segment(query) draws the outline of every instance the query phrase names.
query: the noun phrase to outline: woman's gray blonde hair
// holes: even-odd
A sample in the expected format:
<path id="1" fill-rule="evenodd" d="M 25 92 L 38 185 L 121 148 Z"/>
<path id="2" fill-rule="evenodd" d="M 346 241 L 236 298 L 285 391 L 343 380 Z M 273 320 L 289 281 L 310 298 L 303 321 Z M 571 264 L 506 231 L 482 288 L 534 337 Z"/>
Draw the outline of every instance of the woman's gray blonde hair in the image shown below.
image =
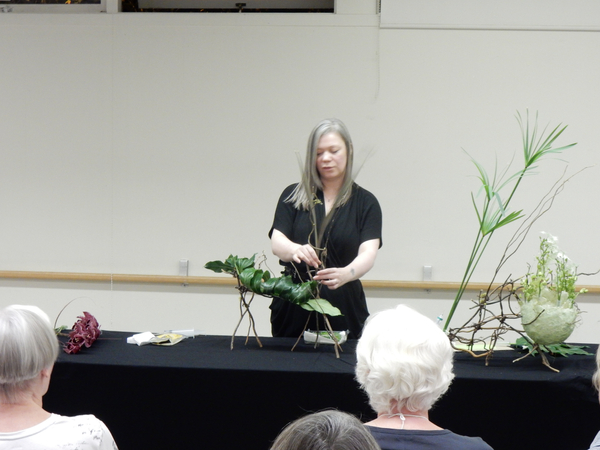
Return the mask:
<path id="1" fill-rule="evenodd" d="M 335 410 L 326 410 L 305 416 L 287 425 L 276 439 L 270 450 L 380 450 L 380 448 L 372 435 L 358 419 L 350 414 Z"/>
<path id="2" fill-rule="evenodd" d="M 323 120 L 316 125 L 309 136 L 303 172 L 302 176 L 302 180 L 286 200 L 294 205 L 295 209 L 301 209 L 308 210 L 317 190 L 322 190 L 323 186 L 318 172 L 316 163 L 317 157 L 317 147 L 322 136 L 331 133 L 337 133 L 342 139 L 346 146 L 347 154 L 347 163 L 343 183 L 337 198 L 336 205 L 340 206 L 346 203 L 350 197 L 353 183 L 353 163 L 354 151 L 352 141 L 348 129 L 341 120 L 334 118 Z"/>
<path id="3" fill-rule="evenodd" d="M 395 407 L 399 413 L 404 406 L 410 411 L 428 411 L 440 396 L 446 392 L 454 377 L 453 370 L 453 353 L 448 337 L 433 321 L 405 305 L 400 305 L 393 309 L 382 311 L 373 315 L 368 318 L 358 343 L 356 352 L 357 356 L 356 377 L 362 388 L 368 395 L 371 407 L 379 414 L 390 414 Z"/>
<path id="4" fill-rule="evenodd" d="M 13 403 L 19 400 L 20 396 L 29 389 L 34 378 L 38 376 L 42 370 L 51 368 L 58 357 L 59 343 L 48 317 L 42 310 L 34 306 L 11 305 L 0 310 L 0 401 L 7 403 Z"/>

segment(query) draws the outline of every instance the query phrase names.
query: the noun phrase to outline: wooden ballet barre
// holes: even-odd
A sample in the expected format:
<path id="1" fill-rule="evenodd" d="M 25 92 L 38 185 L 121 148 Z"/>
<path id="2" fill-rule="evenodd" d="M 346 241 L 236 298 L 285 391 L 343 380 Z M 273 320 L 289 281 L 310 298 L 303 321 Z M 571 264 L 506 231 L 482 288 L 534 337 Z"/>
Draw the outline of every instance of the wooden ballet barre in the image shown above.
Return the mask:
<path id="1" fill-rule="evenodd" d="M 236 284 L 236 280 L 230 276 L 217 277 L 195 276 L 177 276 L 130 274 L 90 273 L 66 272 L 11 271 L 0 271 L 0 279 L 17 279 L 40 280 L 71 281 L 135 283 L 174 284 L 200 285 L 211 286 L 232 286 Z M 461 283 L 455 282 L 416 281 L 382 280 L 362 280 L 363 286 L 368 289 L 408 290 L 412 289 L 442 291 L 456 291 Z M 471 282 L 468 286 L 467 291 L 474 291 L 487 290 L 489 283 Z M 596 294 L 600 293 L 600 286 L 592 285 L 588 286 L 578 286 L 578 289 L 585 288 L 591 293 Z"/>
<path id="2" fill-rule="evenodd" d="M 174 284 L 218 285 L 236 285 L 235 279 L 227 277 L 172 276 L 156 275 L 130 274 L 90 273 L 64 272 L 46 272 L 24 271 L 0 271 L 0 279 L 19 279 L 42 280 L 71 281 L 85 281 L 94 282 L 103 281 L 112 282 L 135 283 Z"/>

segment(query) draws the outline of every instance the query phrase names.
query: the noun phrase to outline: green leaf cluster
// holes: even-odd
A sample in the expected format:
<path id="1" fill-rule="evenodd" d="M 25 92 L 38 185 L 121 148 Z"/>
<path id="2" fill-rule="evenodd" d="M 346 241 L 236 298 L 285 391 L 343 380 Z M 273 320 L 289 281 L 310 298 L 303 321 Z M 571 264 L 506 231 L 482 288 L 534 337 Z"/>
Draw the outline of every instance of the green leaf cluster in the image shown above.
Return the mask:
<path id="1" fill-rule="evenodd" d="M 576 287 L 577 278 L 576 267 L 565 257 L 560 257 L 556 259 L 556 275 L 555 288 L 558 293 L 566 292 L 568 294 L 568 298 L 572 303 L 581 291 L 577 292 Z"/>
<path id="2" fill-rule="evenodd" d="M 279 297 L 300 306 L 309 311 L 313 311 L 331 316 L 341 316 L 340 310 L 324 299 L 318 297 L 318 282 L 314 280 L 301 283 L 294 283 L 291 276 L 273 277 L 269 271 L 260 269 L 255 267 L 255 254 L 250 258 L 241 258 L 231 255 L 224 261 L 212 261 L 205 264 L 205 268 L 218 273 L 228 273 L 235 277 L 243 287 L 252 292 L 265 297 Z"/>
<path id="3" fill-rule="evenodd" d="M 559 344 L 545 345 L 540 345 L 536 348 L 540 349 L 544 352 L 556 356 L 567 357 L 571 355 L 594 355 L 585 350 L 583 350 L 589 346 L 580 346 L 563 343 Z M 534 347 L 531 342 L 523 337 L 519 337 L 512 346 L 518 349 L 528 350 L 531 355 L 535 356 L 538 352 Z"/>

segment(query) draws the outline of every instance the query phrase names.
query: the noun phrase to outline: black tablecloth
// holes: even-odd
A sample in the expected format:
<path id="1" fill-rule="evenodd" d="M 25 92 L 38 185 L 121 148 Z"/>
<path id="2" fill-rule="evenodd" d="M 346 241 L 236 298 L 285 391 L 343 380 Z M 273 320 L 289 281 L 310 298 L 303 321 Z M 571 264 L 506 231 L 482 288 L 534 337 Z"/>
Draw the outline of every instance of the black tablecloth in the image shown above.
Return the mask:
<path id="1" fill-rule="evenodd" d="M 105 332 L 92 347 L 74 355 L 61 354 L 54 369 L 49 392 L 44 398 L 45 409 L 64 415 L 91 413 L 103 420 L 111 430 L 121 450 L 179 448 L 266 450 L 284 425 L 307 412 L 333 407 L 350 412 L 366 420 L 375 417 L 354 378 L 355 342 L 347 342 L 338 360 L 331 347 L 301 344 L 291 353 L 295 339 L 261 338 L 264 347 L 260 348 L 252 337 L 246 346 L 242 337 L 236 338 L 234 350 L 230 350 L 230 337 L 204 336 L 186 340 L 172 347 L 126 345 L 126 337 L 133 333 Z M 586 450 L 600 426 L 600 405 L 590 380 L 595 367 L 594 356 L 572 356 L 568 358 L 551 358 L 552 365 L 562 371 L 554 373 L 542 365 L 539 357 L 512 363 L 519 354 L 512 351 L 497 351 L 487 367 L 484 361 L 461 353 L 455 356 L 455 379 L 449 391 L 431 411 L 432 421 L 461 434 L 482 436 L 495 450 Z M 590 346 L 589 351 L 594 352 L 597 346 Z"/>

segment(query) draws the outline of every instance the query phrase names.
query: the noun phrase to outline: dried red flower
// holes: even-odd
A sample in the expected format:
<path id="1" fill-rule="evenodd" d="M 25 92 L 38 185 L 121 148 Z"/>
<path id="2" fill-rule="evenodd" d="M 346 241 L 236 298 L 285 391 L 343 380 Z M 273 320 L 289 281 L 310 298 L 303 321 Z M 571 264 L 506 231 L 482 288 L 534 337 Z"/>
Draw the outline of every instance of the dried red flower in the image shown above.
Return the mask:
<path id="1" fill-rule="evenodd" d="M 72 330 L 69 334 L 69 341 L 64 344 L 63 349 L 67 354 L 75 354 L 79 352 L 84 345 L 89 348 L 92 344 L 101 334 L 100 325 L 94 316 L 87 312 L 83 312 L 83 316 L 78 316 L 78 319 L 72 328 Z"/>

